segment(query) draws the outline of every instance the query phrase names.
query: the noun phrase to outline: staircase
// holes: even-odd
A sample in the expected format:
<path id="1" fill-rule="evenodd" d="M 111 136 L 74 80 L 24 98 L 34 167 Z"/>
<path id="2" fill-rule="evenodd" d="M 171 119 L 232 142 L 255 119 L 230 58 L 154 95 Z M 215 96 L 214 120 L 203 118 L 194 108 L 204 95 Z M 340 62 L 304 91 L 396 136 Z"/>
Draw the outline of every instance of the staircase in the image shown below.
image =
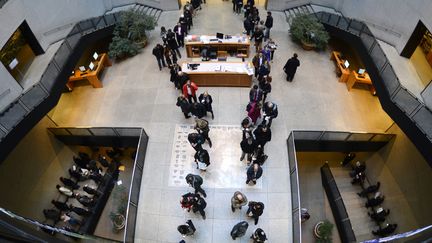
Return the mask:
<path id="1" fill-rule="evenodd" d="M 284 12 L 286 19 L 286 20 L 290 26 L 292 22 L 292 20 L 293 18 L 299 15 L 304 14 L 313 14 L 315 13 L 313 8 L 312 5 L 308 4 L 305 5 L 303 5 L 299 6 L 284 10 Z"/>
<path id="2" fill-rule="evenodd" d="M 130 5 L 126 5 L 114 8 L 111 10 L 106 12 L 105 14 L 109 14 L 115 12 L 127 10 L 132 9 L 141 13 L 154 17 L 155 20 L 158 21 L 161 15 L 163 10 L 146 5 L 140 4 L 128 4 Z"/>

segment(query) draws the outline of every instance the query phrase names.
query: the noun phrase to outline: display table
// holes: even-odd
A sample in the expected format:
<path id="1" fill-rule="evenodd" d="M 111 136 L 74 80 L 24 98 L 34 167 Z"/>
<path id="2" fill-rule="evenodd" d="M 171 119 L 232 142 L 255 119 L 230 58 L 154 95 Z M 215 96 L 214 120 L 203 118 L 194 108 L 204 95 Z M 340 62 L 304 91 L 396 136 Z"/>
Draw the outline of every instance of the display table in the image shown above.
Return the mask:
<path id="1" fill-rule="evenodd" d="M 374 96 L 376 93 L 376 91 L 373 85 L 368 73 L 366 72 L 365 72 L 361 75 L 354 71 L 351 71 L 347 83 L 346 83 L 348 91 L 351 91 L 352 87 L 357 83 L 367 84 L 369 87 L 370 91 Z"/>
<path id="2" fill-rule="evenodd" d="M 216 36 L 206 35 L 188 35 L 185 39 L 185 45 L 187 56 L 188 58 L 196 57 L 200 57 L 201 48 L 205 46 L 213 48 L 219 53 L 235 52 L 237 57 L 249 57 L 250 41 L 248 35 L 234 35 L 227 39 L 217 39 Z"/>
<path id="3" fill-rule="evenodd" d="M 97 60 L 93 62 L 95 66 L 94 70 L 87 70 L 83 72 L 79 70 L 75 70 L 73 75 L 70 76 L 68 81 L 66 85 L 70 92 L 71 91 L 73 90 L 74 83 L 75 81 L 84 80 L 88 80 L 88 81 L 93 87 L 94 88 L 101 88 L 103 87 L 102 83 L 99 78 L 98 75 L 104 70 L 105 66 L 111 66 L 112 64 L 108 57 L 109 56 L 105 53 L 104 53 L 99 56 L 98 60 Z"/>
<path id="4" fill-rule="evenodd" d="M 184 62 L 181 66 L 183 72 L 187 73 L 191 81 L 195 82 L 199 86 L 216 86 L 247 87 L 251 86 L 252 79 L 254 72 L 253 66 L 251 63 L 241 62 Z M 188 69 L 188 64 L 199 64 L 196 70 Z"/>
<path id="5" fill-rule="evenodd" d="M 344 63 L 346 61 L 341 58 L 341 53 L 336 51 L 333 51 L 331 55 L 331 60 L 335 61 L 336 68 L 336 72 L 339 77 L 340 75 L 339 82 L 347 82 L 350 74 L 350 70 L 347 68 L 345 68 Z"/>

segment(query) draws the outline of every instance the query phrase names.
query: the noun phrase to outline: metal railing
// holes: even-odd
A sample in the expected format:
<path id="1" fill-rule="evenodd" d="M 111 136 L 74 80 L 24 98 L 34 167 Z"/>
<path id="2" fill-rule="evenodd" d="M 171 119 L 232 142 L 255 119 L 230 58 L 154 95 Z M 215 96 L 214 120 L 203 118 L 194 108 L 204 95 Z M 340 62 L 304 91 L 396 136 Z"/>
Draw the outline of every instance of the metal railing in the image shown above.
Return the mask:
<path id="1" fill-rule="evenodd" d="M 394 138 L 394 134 L 375 133 L 357 132 L 329 131 L 308 131 L 294 130 L 289 135 L 287 140 L 288 158 L 290 172 L 292 217 L 293 223 L 293 242 L 301 243 L 302 241 L 301 237 L 302 233 L 301 224 L 301 201 L 298 168 L 298 164 L 296 154 L 296 140 L 309 141 L 320 141 L 324 142 L 326 141 L 331 142 L 335 141 L 348 142 L 388 142 Z"/>
<path id="2" fill-rule="evenodd" d="M 420 100 L 402 85 L 401 84 L 392 66 L 378 42 L 366 24 L 357 20 L 338 15 L 325 12 L 319 12 L 314 15 L 323 23 L 330 25 L 359 37 L 369 55 L 374 62 L 379 73 L 383 81 L 387 93 L 391 100 L 419 129 L 432 143 L 432 111 Z"/>

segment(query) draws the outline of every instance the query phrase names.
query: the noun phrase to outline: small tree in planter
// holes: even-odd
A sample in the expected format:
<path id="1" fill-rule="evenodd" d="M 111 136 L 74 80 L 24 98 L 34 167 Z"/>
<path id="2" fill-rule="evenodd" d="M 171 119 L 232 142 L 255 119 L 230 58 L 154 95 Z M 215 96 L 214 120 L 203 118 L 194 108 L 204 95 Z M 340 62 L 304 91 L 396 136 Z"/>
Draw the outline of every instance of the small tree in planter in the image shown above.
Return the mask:
<path id="1" fill-rule="evenodd" d="M 327 220 L 323 221 L 321 221 L 316 224 L 314 229 L 314 233 L 317 239 L 316 242 L 319 243 L 331 243 L 332 241 L 332 232 L 334 225 Z"/>
<path id="2" fill-rule="evenodd" d="M 302 46 L 305 50 L 320 49 L 325 49 L 327 45 L 329 39 L 329 35 L 326 31 L 324 27 L 314 16 L 306 14 L 302 14 L 293 18 L 292 23 L 290 29 L 291 36 L 293 40 L 298 43 L 302 44 Z"/>
<path id="3" fill-rule="evenodd" d="M 117 232 L 121 231 L 125 226 L 126 216 L 125 218 L 127 208 L 128 200 L 128 195 L 127 191 L 125 187 L 120 185 L 121 186 L 115 186 L 112 193 L 113 201 L 113 202 L 115 209 L 110 214 L 110 218 L 112 222 L 114 231 Z"/>
<path id="4" fill-rule="evenodd" d="M 129 56 L 133 56 L 137 54 L 139 49 L 145 47 L 147 43 L 147 37 L 146 32 L 154 29 L 156 25 L 156 22 L 154 18 L 136 11 L 132 10 L 121 12 L 120 21 L 116 24 L 114 32 L 114 36 L 112 41 L 109 47 L 109 56 L 112 58 L 117 58 L 121 59 Z"/>

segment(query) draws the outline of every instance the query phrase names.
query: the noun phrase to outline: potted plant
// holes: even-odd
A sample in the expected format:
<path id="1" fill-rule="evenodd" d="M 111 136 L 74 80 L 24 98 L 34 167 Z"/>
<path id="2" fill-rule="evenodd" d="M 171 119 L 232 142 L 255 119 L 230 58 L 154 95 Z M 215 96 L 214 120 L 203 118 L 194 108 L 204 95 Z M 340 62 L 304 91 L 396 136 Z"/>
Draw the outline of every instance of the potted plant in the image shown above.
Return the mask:
<path id="1" fill-rule="evenodd" d="M 301 44 L 305 50 L 319 49 L 321 50 L 326 48 L 329 39 L 329 35 L 326 31 L 323 25 L 312 15 L 305 14 L 301 14 L 292 19 L 292 23 L 290 29 L 291 36 L 294 41 Z"/>
<path id="2" fill-rule="evenodd" d="M 125 226 L 126 216 L 125 218 L 127 208 L 128 200 L 128 194 L 126 189 L 124 186 L 120 185 L 121 186 L 115 186 L 112 193 L 114 209 L 110 214 L 110 218 L 113 226 L 113 231 L 117 232 L 121 231 Z"/>
<path id="3" fill-rule="evenodd" d="M 331 243 L 332 241 L 332 232 L 334 225 L 330 222 L 328 220 L 324 220 L 317 223 L 314 228 L 314 233 L 317 239 L 316 242 L 319 243 Z"/>
<path id="4" fill-rule="evenodd" d="M 130 10 L 121 12 L 120 19 L 116 25 L 113 34 L 113 38 L 110 44 L 108 53 L 111 58 L 122 59 L 126 57 L 133 56 L 137 54 L 139 49 L 145 47 L 147 44 L 147 38 L 146 31 L 152 30 L 156 27 L 156 22 L 154 18 L 147 15 L 134 10 Z"/>

